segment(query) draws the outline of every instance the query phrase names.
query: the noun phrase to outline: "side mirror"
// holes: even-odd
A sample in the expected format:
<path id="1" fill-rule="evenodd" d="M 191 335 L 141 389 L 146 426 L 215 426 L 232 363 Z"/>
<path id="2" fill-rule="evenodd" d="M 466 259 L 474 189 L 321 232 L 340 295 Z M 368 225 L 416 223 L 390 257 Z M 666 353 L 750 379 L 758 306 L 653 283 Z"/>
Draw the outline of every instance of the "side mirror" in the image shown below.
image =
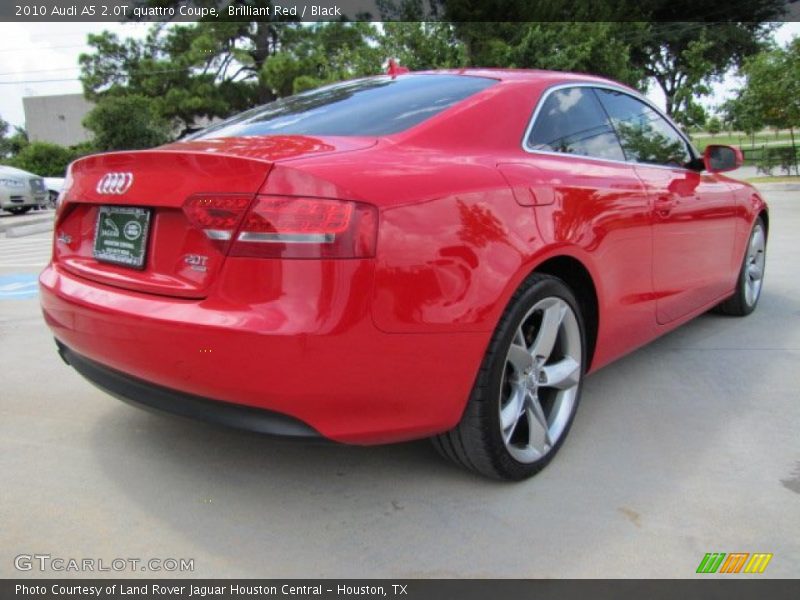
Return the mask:
<path id="1" fill-rule="evenodd" d="M 742 166 L 744 159 L 741 150 L 737 147 L 722 145 L 710 145 L 705 148 L 703 157 L 704 165 L 706 170 L 713 173 L 731 171 L 737 169 Z"/>

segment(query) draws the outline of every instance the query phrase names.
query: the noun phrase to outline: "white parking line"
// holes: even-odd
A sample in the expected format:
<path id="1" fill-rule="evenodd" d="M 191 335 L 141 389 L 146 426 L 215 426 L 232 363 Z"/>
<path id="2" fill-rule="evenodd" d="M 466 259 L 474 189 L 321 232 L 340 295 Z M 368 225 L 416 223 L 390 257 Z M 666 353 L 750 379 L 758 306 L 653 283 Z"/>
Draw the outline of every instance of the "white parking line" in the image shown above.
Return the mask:
<path id="1" fill-rule="evenodd" d="M 17 269 L 40 270 L 49 262 L 52 251 L 52 235 L 38 235 L 21 238 L 0 238 L 0 268 L 7 269 Z"/>
<path id="2" fill-rule="evenodd" d="M 47 265 L 48 261 L 42 261 L 38 262 L 24 262 L 0 263 L 0 269 L 8 269 L 12 268 L 16 269 L 20 268 L 37 270 L 42 269 Z"/>
<path id="3" fill-rule="evenodd" d="M 23 246 L 27 246 L 36 245 L 44 243 L 48 244 L 51 243 L 52 239 L 51 237 L 43 238 L 34 238 L 24 237 L 22 238 L 7 238 L 2 241 L 6 242 L 10 244 L 13 242 L 16 245 Z"/>

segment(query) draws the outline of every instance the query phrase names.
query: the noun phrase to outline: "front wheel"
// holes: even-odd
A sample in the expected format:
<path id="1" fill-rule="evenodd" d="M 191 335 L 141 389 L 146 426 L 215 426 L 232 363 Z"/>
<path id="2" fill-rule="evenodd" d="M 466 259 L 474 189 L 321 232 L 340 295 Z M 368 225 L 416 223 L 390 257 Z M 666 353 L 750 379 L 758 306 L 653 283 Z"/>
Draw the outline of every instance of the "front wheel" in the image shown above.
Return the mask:
<path id="1" fill-rule="evenodd" d="M 585 330 L 578 304 L 571 290 L 559 279 L 545 274 L 532 274 L 514 295 L 492 338 L 461 420 L 454 429 L 433 439 L 434 444 L 441 454 L 462 466 L 492 478 L 518 480 L 532 476 L 548 464 L 562 444 L 574 418 L 580 396 L 586 360 Z"/>
<path id="2" fill-rule="evenodd" d="M 734 294 L 730 298 L 718 305 L 718 312 L 734 316 L 746 316 L 753 312 L 761 295 L 765 269 L 766 247 L 766 228 L 762 218 L 758 216 L 751 232 Z"/>

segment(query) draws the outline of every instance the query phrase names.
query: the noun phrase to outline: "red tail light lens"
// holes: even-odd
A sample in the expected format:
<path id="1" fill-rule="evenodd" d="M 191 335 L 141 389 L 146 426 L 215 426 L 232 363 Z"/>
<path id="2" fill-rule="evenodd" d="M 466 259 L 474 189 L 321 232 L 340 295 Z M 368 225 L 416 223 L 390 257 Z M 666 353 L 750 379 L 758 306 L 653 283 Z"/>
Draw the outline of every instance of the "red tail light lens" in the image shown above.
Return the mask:
<path id="1" fill-rule="evenodd" d="M 184 204 L 183 209 L 184 213 L 191 224 L 205 233 L 223 253 L 227 252 L 229 246 L 245 215 L 253 197 L 249 195 L 216 195 L 198 194 L 188 198 Z"/>
<path id="2" fill-rule="evenodd" d="M 374 256 L 377 233 L 377 209 L 373 206 L 356 202 L 326 199 L 265 196 L 259 196 L 245 218 L 230 249 L 230 256 L 272 257 L 281 258 L 362 258 Z"/>

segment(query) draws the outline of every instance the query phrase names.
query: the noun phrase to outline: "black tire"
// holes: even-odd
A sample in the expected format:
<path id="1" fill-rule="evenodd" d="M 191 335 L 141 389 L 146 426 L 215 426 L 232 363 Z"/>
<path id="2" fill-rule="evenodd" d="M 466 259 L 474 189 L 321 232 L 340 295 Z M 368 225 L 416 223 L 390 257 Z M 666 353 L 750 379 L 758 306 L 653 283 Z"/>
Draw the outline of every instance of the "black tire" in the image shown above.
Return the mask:
<path id="1" fill-rule="evenodd" d="M 586 365 L 586 351 L 585 328 L 578 304 L 572 292 L 563 281 L 552 276 L 533 273 L 520 287 L 511 299 L 492 337 L 461 419 L 455 428 L 432 439 L 435 448 L 444 456 L 460 466 L 491 478 L 516 481 L 531 477 L 547 465 L 562 445 L 572 423 L 579 402 Z M 519 378 L 510 378 L 510 349 L 519 334 L 529 328 L 532 337 L 524 336 L 524 348 L 532 351 L 540 338 L 541 327 L 536 331 L 536 307 L 551 301 L 568 306 L 574 317 L 570 322 L 570 334 L 565 333 L 560 329 L 551 351 L 553 355 L 558 354 L 566 336 L 573 340 L 580 338 L 579 361 L 576 372 L 578 380 L 571 389 L 571 412 L 561 414 L 558 420 L 562 428 L 557 438 L 541 456 L 524 462 L 515 457 L 509 448 L 510 441 L 504 441 L 504 431 L 501 419 L 505 391 L 510 381 L 519 382 Z M 521 420 L 509 428 L 512 432 L 509 437 L 519 433 L 513 429 L 520 426 Z M 547 399 L 543 397 L 541 401 L 542 409 Z M 547 393 L 547 386 L 542 386 L 543 394 Z M 533 396 L 539 396 L 538 387 Z M 540 323 L 544 323 L 544 311 Z M 526 429 L 531 425 L 525 422 Z"/>
<path id="2" fill-rule="evenodd" d="M 48 199 L 46 207 L 53 209 L 55 209 L 57 205 L 58 192 L 50 190 L 48 194 Z"/>
<path id="3" fill-rule="evenodd" d="M 746 246 L 735 291 L 733 295 L 716 307 L 716 312 L 732 316 L 747 316 L 754 311 L 759 301 L 763 285 L 764 267 L 763 269 L 766 253 L 766 227 L 762 218 L 758 217 L 754 224 Z M 758 233 L 763 236 L 763 250 L 759 259 L 761 263 L 761 274 L 757 292 L 754 297 L 748 293 L 748 288 L 752 283 L 749 269 L 754 258 L 751 253 L 751 248 Z"/>
<path id="4" fill-rule="evenodd" d="M 16 207 L 5 209 L 9 212 L 15 215 L 22 215 L 27 213 L 33 208 L 30 206 L 24 206 L 22 207 Z"/>

